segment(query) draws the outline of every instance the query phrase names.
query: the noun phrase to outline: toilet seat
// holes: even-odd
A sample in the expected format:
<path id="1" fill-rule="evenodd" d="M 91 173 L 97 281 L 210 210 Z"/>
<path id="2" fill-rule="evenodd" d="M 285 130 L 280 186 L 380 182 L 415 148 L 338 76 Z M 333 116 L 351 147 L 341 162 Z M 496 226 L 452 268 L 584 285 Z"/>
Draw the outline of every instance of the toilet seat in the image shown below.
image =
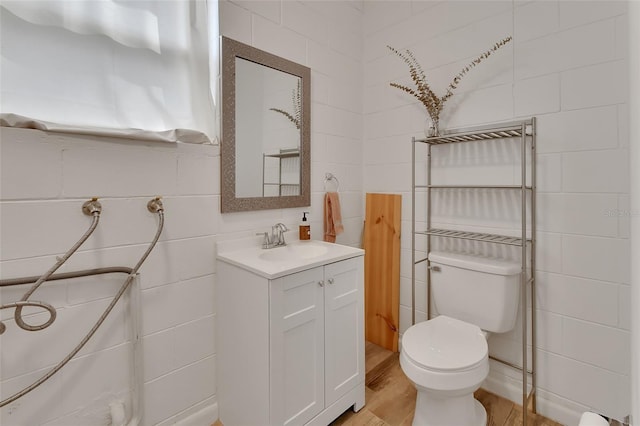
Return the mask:
<path id="1" fill-rule="evenodd" d="M 435 372 L 461 372 L 474 369 L 486 362 L 488 354 L 488 346 L 485 338 L 480 328 L 472 324 L 443 315 L 434 318 L 434 319 L 416 324 L 408 329 L 404 334 L 402 340 L 402 350 L 410 362 L 423 369 Z"/>

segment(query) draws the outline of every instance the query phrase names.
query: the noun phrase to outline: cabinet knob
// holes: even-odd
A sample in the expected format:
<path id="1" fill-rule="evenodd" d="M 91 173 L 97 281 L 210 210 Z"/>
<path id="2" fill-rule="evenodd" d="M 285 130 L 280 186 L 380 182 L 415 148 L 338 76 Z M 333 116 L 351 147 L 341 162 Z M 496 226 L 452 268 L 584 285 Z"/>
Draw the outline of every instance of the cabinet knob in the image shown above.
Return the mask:
<path id="1" fill-rule="evenodd" d="M 333 284 L 334 282 L 334 278 L 329 278 L 328 281 L 329 284 Z"/>
<path id="2" fill-rule="evenodd" d="M 318 281 L 318 285 L 321 287 L 324 287 L 324 281 Z"/>

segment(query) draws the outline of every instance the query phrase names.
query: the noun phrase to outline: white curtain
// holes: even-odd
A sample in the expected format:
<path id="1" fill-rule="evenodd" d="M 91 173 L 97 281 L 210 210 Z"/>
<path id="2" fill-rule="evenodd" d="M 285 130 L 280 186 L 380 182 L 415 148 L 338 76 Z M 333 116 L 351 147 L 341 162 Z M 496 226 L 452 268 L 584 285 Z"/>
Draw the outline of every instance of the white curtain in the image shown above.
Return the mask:
<path id="1" fill-rule="evenodd" d="M 218 71 L 218 15 L 217 0 L 79 0 L 9 1 L 1 0 L 0 7 L 1 66 L 0 71 L 0 110 L 2 126 L 32 127 L 52 131 L 107 135 L 126 138 L 204 143 L 217 141 L 219 117 L 217 105 Z"/>

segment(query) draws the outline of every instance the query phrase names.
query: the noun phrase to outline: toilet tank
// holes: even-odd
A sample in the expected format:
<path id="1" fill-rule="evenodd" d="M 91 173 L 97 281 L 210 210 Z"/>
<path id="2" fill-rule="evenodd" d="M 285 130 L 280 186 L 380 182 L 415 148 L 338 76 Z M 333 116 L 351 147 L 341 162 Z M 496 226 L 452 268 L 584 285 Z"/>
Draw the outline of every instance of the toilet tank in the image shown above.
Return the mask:
<path id="1" fill-rule="evenodd" d="M 517 317 L 520 295 L 520 280 L 521 264 L 505 260 L 474 255 L 433 251 L 428 256 L 431 266 L 431 290 L 437 313 L 453 317 L 474 324 L 486 331 L 502 333 L 514 328 Z"/>

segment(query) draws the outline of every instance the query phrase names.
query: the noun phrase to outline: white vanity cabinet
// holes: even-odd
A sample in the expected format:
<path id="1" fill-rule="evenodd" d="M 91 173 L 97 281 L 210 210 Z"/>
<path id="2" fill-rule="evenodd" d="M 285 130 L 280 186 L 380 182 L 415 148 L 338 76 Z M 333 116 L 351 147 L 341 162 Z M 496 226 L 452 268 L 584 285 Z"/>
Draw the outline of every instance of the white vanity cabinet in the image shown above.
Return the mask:
<path id="1" fill-rule="evenodd" d="M 352 405 L 358 411 L 364 404 L 364 290 L 363 257 L 359 249 L 356 256 L 273 278 L 263 277 L 236 265 L 219 260 L 217 269 L 218 397 L 220 419 L 225 426 L 244 425 L 327 425 Z"/>

